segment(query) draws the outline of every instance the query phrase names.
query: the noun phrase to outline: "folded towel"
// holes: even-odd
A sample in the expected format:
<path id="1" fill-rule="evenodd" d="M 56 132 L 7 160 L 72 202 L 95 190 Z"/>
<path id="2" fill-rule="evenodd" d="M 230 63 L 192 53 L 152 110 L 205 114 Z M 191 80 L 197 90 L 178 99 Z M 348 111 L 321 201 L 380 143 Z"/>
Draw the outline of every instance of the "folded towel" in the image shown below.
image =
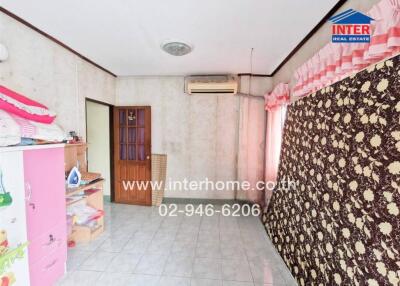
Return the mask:
<path id="1" fill-rule="evenodd" d="M 19 144 L 21 141 L 21 134 L 19 125 L 16 122 L 8 113 L 2 110 L 0 110 L 0 146 L 9 146 Z"/>

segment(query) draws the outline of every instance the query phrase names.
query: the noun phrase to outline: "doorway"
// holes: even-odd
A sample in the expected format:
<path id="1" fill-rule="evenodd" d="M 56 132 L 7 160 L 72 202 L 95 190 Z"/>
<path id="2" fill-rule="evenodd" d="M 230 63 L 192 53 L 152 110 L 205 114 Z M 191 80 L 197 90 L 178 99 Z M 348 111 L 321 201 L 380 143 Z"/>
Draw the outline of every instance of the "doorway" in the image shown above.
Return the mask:
<path id="1" fill-rule="evenodd" d="M 114 107 L 114 167 L 114 188 L 115 192 L 114 201 L 118 203 L 145 205 L 151 205 L 152 201 L 151 176 L 151 108 L 148 106 L 130 106 L 128 107 Z"/>
<path id="2" fill-rule="evenodd" d="M 111 192 L 112 184 L 112 159 L 110 150 L 112 150 L 112 140 L 109 139 L 112 138 L 112 132 L 110 128 L 112 126 L 112 122 L 110 122 L 112 111 L 112 106 L 108 104 L 90 99 L 86 99 L 86 127 L 87 155 L 88 171 L 91 172 L 100 173 L 105 180 L 104 185 L 104 196 L 112 197 L 112 190 Z"/>

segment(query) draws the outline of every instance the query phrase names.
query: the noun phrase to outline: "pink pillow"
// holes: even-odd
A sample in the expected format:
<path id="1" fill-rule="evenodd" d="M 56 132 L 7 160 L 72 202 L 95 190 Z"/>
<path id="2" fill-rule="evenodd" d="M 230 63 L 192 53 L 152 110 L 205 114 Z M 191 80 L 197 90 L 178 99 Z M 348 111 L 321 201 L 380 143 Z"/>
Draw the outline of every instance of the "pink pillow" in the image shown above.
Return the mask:
<path id="1" fill-rule="evenodd" d="M 23 118 L 38 122 L 45 123 L 52 123 L 56 117 L 55 113 L 52 112 L 45 106 L 22 95 L 15 92 L 5 87 L 0 85 L 0 109 L 1 109 L 19 116 Z"/>

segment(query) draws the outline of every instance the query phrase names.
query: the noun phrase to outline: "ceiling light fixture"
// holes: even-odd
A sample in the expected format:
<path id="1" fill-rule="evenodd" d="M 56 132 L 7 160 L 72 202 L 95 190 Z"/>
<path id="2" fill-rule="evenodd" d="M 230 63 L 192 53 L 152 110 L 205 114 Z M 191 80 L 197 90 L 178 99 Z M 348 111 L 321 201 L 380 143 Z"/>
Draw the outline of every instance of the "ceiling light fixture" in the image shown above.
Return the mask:
<path id="1" fill-rule="evenodd" d="M 178 41 L 166 41 L 168 42 L 164 42 L 161 46 L 162 50 L 171 55 L 176 56 L 182 56 L 187 54 L 191 52 L 192 50 L 192 46 L 186 43 Z"/>

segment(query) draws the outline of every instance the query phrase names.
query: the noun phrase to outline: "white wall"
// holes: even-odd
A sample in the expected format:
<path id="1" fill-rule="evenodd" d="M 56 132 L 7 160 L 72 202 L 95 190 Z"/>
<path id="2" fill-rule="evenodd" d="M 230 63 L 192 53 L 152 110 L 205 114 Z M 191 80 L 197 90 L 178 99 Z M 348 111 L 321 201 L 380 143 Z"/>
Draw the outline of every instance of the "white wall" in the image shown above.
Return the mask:
<path id="1" fill-rule="evenodd" d="M 115 100 L 115 78 L 80 58 L 62 47 L 22 24 L 0 12 L 0 42 L 6 45 L 9 51 L 9 60 L 0 63 L 0 84 L 25 95 L 46 105 L 57 113 L 57 122 L 67 131 L 74 130 L 85 137 L 85 97 L 95 99 L 113 104 Z"/>
<path id="2" fill-rule="evenodd" d="M 184 93 L 184 77 L 119 77 L 117 81 L 117 105 L 140 106 L 149 105 L 152 109 L 152 153 L 168 154 L 167 178 L 174 180 L 203 180 L 207 178 L 211 180 L 234 180 L 236 176 L 236 147 L 238 112 L 238 97 L 230 95 L 217 95 L 213 94 L 195 95 L 190 96 Z M 215 191 L 205 192 L 167 190 L 166 197 L 218 198 L 233 198 L 232 193 Z"/>
<path id="3" fill-rule="evenodd" d="M 110 149 L 109 116 L 109 107 L 104 105 L 88 101 L 86 102 L 87 124 L 87 138 L 88 150 L 87 154 L 88 164 L 88 171 L 91 172 L 101 173 L 105 180 L 103 194 L 110 197 L 111 176 L 110 171 L 111 162 L 110 159 Z"/>
<path id="4" fill-rule="evenodd" d="M 0 42 L 6 44 L 10 54 L 9 60 L 0 64 L 0 83 L 46 105 L 57 113 L 57 122 L 67 131 L 74 130 L 84 137 L 86 133 L 85 114 L 85 97 L 117 105 L 152 105 L 152 153 L 168 154 L 168 177 L 174 180 L 202 180 L 206 178 L 210 180 L 236 180 L 238 171 L 237 161 L 239 145 L 238 136 L 239 105 L 240 97 L 229 95 L 197 95 L 189 96 L 184 93 L 184 77 L 123 77 L 117 79 L 87 62 L 41 35 L 4 14 L 0 12 Z M 167 191 L 166 195 L 170 197 L 227 198 L 233 198 L 233 193 L 212 191 L 208 193 Z M 251 94 L 262 95 L 270 88 L 271 78 L 252 78 Z M 255 110 L 263 112 L 263 101 L 255 99 Z M 242 92 L 247 93 L 248 78 L 241 78 Z M 251 126 L 255 132 L 263 131 L 264 126 Z"/>
<path id="5" fill-rule="evenodd" d="M 265 135 L 266 125 L 266 117 L 265 104 L 263 96 L 267 90 L 272 89 L 272 78 L 268 77 L 253 77 L 243 76 L 241 79 L 240 92 L 244 94 L 250 94 L 253 96 L 242 96 L 240 99 L 240 114 L 238 163 L 238 181 L 249 181 L 254 189 L 256 182 L 264 180 Z M 237 198 L 245 200 L 257 201 L 261 196 L 260 192 L 254 191 L 244 192 L 243 190 L 239 190 Z"/>
<path id="6" fill-rule="evenodd" d="M 263 99 L 250 99 L 238 96 L 209 94 L 199 95 L 188 95 L 184 93 L 184 77 L 118 77 L 117 82 L 117 105 L 123 106 L 128 105 L 148 105 L 152 107 L 152 153 L 168 154 L 167 178 L 174 180 L 203 180 L 207 178 L 214 181 L 237 180 L 238 170 L 237 160 L 239 144 L 253 146 L 259 151 L 264 149 L 264 142 L 265 116 Z M 217 198 L 233 198 L 233 192 L 212 191 L 208 192 L 178 192 L 174 190 L 167 190 L 166 197 Z M 262 96 L 272 83 L 271 78 L 252 78 L 251 94 Z M 242 93 L 248 93 L 248 78 L 241 78 Z M 260 160 L 254 160 L 261 174 L 263 170 L 263 155 L 260 154 Z M 243 111 L 241 121 L 246 121 L 245 125 L 238 122 L 240 104 Z M 239 132 L 244 136 L 251 136 L 249 140 L 239 142 Z M 261 120 L 257 124 L 246 116 L 255 115 Z M 239 130 L 239 126 L 246 129 L 246 134 Z M 261 136 L 252 136 L 260 132 Z M 250 154 L 249 160 L 255 157 Z M 256 178 L 258 173 L 254 172 Z"/>

